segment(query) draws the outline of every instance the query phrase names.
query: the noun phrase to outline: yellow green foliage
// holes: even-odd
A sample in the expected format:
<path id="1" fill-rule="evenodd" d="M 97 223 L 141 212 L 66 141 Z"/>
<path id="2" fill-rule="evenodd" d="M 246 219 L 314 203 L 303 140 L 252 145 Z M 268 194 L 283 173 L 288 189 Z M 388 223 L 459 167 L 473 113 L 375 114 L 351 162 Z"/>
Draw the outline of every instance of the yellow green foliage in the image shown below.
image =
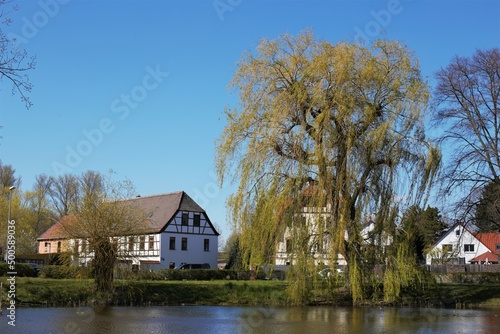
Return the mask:
<path id="1" fill-rule="evenodd" d="M 298 268 L 291 277 L 291 290 L 298 299 L 308 298 L 310 289 L 315 288 L 315 282 L 308 283 L 311 272 L 311 242 L 319 233 L 324 244 L 328 244 L 329 264 L 334 267 L 339 253 L 347 260 L 349 267 L 348 283 L 356 302 L 364 298 L 365 285 L 372 283 L 374 265 L 384 265 L 387 254 L 380 246 L 374 256 L 363 251 L 366 245 L 362 235 L 362 225 L 370 215 L 374 215 L 378 241 L 394 236 L 398 205 L 394 198 L 403 194 L 409 202 L 418 203 L 423 200 L 440 162 L 439 150 L 429 145 L 423 130 L 423 119 L 429 96 L 427 84 L 421 77 L 417 59 L 404 45 L 397 41 L 379 40 L 368 46 L 340 42 L 335 44 L 315 39 L 311 31 L 296 36 L 284 35 L 275 40 L 263 39 L 255 53 L 247 52 L 239 64 L 230 87 L 239 93 L 239 107 L 227 110 L 227 124 L 217 143 L 216 165 L 220 183 L 237 182 L 237 189 L 228 202 L 232 220 L 242 235 L 241 243 L 248 267 L 272 261 L 280 236 L 287 230 L 293 237 L 292 261 Z M 301 217 L 314 215 L 312 207 L 317 209 L 316 227 L 302 221 Z M 397 278 L 388 272 L 387 284 Z M 368 256 L 371 262 L 364 265 Z"/>

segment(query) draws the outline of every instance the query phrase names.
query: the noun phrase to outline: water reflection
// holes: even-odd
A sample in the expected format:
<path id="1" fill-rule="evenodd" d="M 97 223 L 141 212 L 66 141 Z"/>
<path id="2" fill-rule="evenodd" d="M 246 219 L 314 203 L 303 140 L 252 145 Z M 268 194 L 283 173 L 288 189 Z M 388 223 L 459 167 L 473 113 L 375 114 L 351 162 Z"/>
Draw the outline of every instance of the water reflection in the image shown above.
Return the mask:
<path id="1" fill-rule="evenodd" d="M 301 333 L 337 333 L 341 334 L 354 333 L 490 333 L 500 332 L 500 309 L 484 310 L 419 309 L 403 308 L 355 308 L 333 307 L 301 307 L 279 308 L 257 307 L 180 306 L 176 307 L 121 307 L 75 308 L 17 309 L 16 328 L 8 325 L 6 316 L 1 318 L 0 333 L 188 333 L 192 334 L 199 333 L 209 334 L 214 333 Z"/>

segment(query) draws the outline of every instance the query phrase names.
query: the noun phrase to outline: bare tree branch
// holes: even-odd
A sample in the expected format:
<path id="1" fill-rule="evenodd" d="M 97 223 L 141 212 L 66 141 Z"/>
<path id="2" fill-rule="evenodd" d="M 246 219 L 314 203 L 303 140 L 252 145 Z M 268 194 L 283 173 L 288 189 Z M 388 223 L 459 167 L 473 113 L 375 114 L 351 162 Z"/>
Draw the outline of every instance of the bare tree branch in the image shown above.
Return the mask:
<path id="1" fill-rule="evenodd" d="M 27 51 L 23 49 L 19 49 L 17 45 L 17 41 L 8 37 L 3 29 L 8 28 L 12 21 L 8 16 L 11 13 L 18 10 L 18 5 L 13 5 L 11 0 L 0 0 L 0 81 L 5 79 L 12 84 L 12 95 L 19 94 L 26 108 L 30 108 L 33 105 L 28 96 L 34 86 L 29 80 L 28 72 L 34 69 L 36 64 L 36 57 L 28 55 Z"/>

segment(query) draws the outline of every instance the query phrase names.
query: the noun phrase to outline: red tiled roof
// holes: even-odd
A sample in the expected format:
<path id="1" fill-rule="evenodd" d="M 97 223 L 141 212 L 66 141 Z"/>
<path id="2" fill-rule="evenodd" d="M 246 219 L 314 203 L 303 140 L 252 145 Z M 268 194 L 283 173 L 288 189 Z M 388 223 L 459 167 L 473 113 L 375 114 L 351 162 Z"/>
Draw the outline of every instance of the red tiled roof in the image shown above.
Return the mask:
<path id="1" fill-rule="evenodd" d="M 307 197 L 316 197 L 320 193 L 319 188 L 315 185 L 309 185 L 304 189 L 302 191 L 302 196 Z"/>
<path id="2" fill-rule="evenodd" d="M 500 245 L 500 233 L 496 232 L 491 232 L 487 233 L 476 233 L 475 236 L 478 240 L 486 246 L 492 253 L 496 254 L 500 254 L 500 250 L 496 250 L 496 245 Z"/>
<path id="3" fill-rule="evenodd" d="M 68 224 L 72 224 L 75 220 L 77 218 L 73 215 L 69 215 L 64 217 L 63 218 L 63 219 L 52 226 L 37 239 L 40 240 L 48 240 L 61 239 L 65 239 L 70 236 L 69 235 L 66 230 L 65 226 Z"/>
<path id="4" fill-rule="evenodd" d="M 488 262 L 495 263 L 499 262 L 499 255 L 491 252 L 486 252 L 470 260 L 469 262 L 473 263 L 476 262 Z"/>

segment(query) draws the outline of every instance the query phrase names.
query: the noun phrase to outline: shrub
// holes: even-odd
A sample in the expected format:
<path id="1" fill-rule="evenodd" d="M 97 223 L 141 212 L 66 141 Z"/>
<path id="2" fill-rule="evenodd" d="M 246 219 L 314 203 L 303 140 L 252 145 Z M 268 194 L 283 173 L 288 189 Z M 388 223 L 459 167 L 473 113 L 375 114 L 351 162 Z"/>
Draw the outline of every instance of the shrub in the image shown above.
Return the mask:
<path id="1" fill-rule="evenodd" d="M 37 276 L 37 272 L 35 270 L 30 264 L 21 263 L 17 263 L 16 262 L 15 267 L 16 276 L 23 277 L 33 277 Z M 0 276 L 5 276 L 9 275 L 7 273 L 11 271 L 8 266 L 7 262 L 0 262 Z"/>
<path id="2" fill-rule="evenodd" d="M 71 266 L 59 265 L 46 265 L 38 267 L 40 268 L 39 276 L 43 278 L 66 279 L 84 279 L 91 278 L 91 269 L 86 267 Z"/>

